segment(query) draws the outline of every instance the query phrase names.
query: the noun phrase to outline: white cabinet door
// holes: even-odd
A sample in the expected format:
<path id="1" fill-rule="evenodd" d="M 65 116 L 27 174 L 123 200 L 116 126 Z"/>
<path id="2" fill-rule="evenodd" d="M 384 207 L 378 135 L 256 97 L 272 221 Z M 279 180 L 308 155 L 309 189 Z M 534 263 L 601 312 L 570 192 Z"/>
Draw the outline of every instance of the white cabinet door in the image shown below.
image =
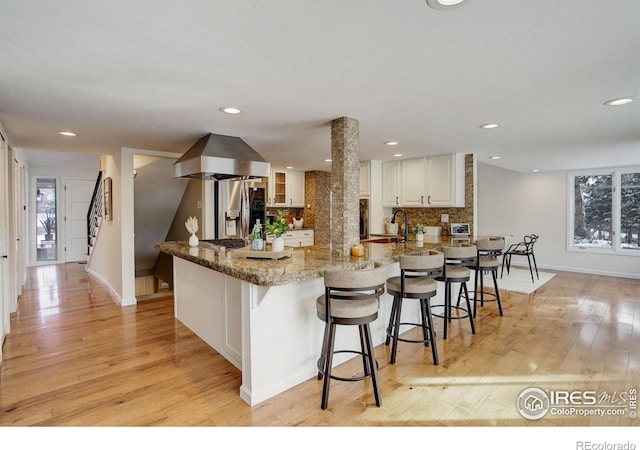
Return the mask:
<path id="1" fill-rule="evenodd" d="M 302 171 L 288 171 L 287 186 L 288 206 L 293 207 L 304 207 L 305 199 L 305 173 Z"/>
<path id="2" fill-rule="evenodd" d="M 402 179 L 401 183 L 402 189 L 402 205 L 408 207 L 421 207 L 426 206 L 427 201 L 426 182 L 426 178 L 428 163 L 427 158 L 417 158 L 419 159 L 402 160 Z"/>
<path id="3" fill-rule="evenodd" d="M 429 158 L 427 176 L 427 207 L 464 207 L 465 176 L 464 165 L 464 154 L 453 154 Z"/>
<path id="4" fill-rule="evenodd" d="M 368 197 L 371 195 L 370 188 L 370 162 L 360 163 L 360 184 L 359 193 L 360 197 Z"/>
<path id="5" fill-rule="evenodd" d="M 400 190 L 401 172 L 401 161 L 395 161 L 391 162 L 382 163 L 382 203 L 384 207 L 397 207 L 401 206 Z"/>

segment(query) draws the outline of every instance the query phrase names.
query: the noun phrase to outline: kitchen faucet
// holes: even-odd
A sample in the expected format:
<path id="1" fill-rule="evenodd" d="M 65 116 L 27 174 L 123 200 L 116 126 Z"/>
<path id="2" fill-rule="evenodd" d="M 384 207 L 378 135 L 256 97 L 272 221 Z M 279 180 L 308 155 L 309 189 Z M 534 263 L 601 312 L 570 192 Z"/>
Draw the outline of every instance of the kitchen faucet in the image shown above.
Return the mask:
<path id="1" fill-rule="evenodd" d="M 406 247 L 408 240 L 408 216 L 407 212 L 403 209 L 397 209 L 393 214 L 391 221 L 392 224 L 395 224 L 396 217 L 398 213 L 402 212 L 404 215 L 404 243 Z"/>

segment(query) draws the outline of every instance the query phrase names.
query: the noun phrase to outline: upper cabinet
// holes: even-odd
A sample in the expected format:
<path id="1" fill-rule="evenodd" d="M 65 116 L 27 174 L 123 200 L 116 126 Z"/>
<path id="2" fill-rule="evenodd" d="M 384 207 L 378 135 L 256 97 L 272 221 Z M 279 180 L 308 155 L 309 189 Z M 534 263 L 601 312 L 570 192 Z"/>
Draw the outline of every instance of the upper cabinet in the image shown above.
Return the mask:
<path id="1" fill-rule="evenodd" d="M 402 205 L 401 196 L 401 161 L 393 161 L 391 162 L 386 162 L 382 164 L 382 204 L 386 207 L 398 207 Z"/>
<path id="2" fill-rule="evenodd" d="M 464 154 L 452 154 L 434 157 L 403 160 L 383 164 L 383 206 L 400 207 L 464 207 L 465 183 L 465 173 Z"/>
<path id="3" fill-rule="evenodd" d="M 360 164 L 360 186 L 359 193 L 360 197 L 370 197 L 371 193 L 371 188 L 370 190 L 371 183 L 370 178 L 371 180 L 370 173 L 370 162 L 364 162 Z"/>
<path id="4" fill-rule="evenodd" d="M 304 171 L 300 171 L 285 169 L 272 169 L 268 185 L 268 206 L 279 207 L 304 207 L 305 191 L 305 175 Z"/>

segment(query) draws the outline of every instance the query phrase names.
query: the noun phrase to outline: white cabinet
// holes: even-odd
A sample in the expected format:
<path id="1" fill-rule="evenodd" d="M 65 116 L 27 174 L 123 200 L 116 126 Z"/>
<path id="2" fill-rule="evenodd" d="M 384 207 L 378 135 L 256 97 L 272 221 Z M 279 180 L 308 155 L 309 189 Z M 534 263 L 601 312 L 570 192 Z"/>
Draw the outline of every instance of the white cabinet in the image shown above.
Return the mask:
<path id="1" fill-rule="evenodd" d="M 304 207 L 305 197 L 305 175 L 304 171 L 300 171 L 284 169 L 273 169 L 269 178 L 268 189 L 268 206 L 281 207 Z"/>
<path id="2" fill-rule="evenodd" d="M 401 168 L 401 205 L 407 207 L 464 207 L 465 181 L 464 154 L 452 154 L 441 156 L 403 160 Z"/>
<path id="3" fill-rule="evenodd" d="M 390 162 L 382 163 L 382 205 L 385 207 L 397 207 L 401 206 L 401 161 L 394 161 Z"/>
<path id="4" fill-rule="evenodd" d="M 427 176 L 427 184 L 428 202 L 427 206 L 432 207 L 465 207 L 465 154 L 457 154 L 440 156 L 429 158 L 429 166 Z"/>
<path id="5" fill-rule="evenodd" d="M 284 241 L 284 245 L 288 247 L 297 247 L 314 246 L 314 230 L 310 229 L 294 230 L 296 229 L 288 231 L 282 235 Z M 273 240 L 273 236 L 268 234 L 267 239 L 267 243 L 271 243 Z"/>
<path id="6" fill-rule="evenodd" d="M 369 197 L 371 194 L 371 188 L 370 190 L 371 183 L 370 178 L 371 180 L 370 173 L 370 165 L 369 161 L 364 163 L 360 163 L 360 179 L 359 177 L 360 184 L 359 193 L 360 197 Z"/>

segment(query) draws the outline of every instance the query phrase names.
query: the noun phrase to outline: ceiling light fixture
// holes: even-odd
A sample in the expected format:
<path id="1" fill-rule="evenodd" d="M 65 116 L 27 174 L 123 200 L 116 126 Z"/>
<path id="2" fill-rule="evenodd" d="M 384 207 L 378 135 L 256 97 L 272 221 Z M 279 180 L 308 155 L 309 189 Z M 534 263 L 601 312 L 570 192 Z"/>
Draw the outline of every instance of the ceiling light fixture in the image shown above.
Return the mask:
<path id="1" fill-rule="evenodd" d="M 332 162 L 332 159 L 325 159 L 324 162 Z"/>
<path id="2" fill-rule="evenodd" d="M 465 0 L 426 0 L 428 5 L 432 8 L 442 10 L 450 9 L 458 7 L 462 5 Z"/>
<path id="3" fill-rule="evenodd" d="M 539 172 L 539 169 L 532 169 L 531 171 L 532 173 L 536 173 Z"/>
<path id="4" fill-rule="evenodd" d="M 620 98 L 609 100 L 604 103 L 604 105 L 609 106 L 620 106 L 628 104 L 633 102 L 635 100 L 634 99 L 630 97 L 626 97 L 624 98 Z"/>
<path id="5" fill-rule="evenodd" d="M 399 145 L 397 141 L 388 141 L 383 143 L 386 145 L 391 146 Z"/>
<path id="6" fill-rule="evenodd" d="M 293 169 L 293 166 L 286 166 L 286 169 Z"/>
<path id="7" fill-rule="evenodd" d="M 243 111 L 239 108 L 235 107 L 221 107 L 219 110 L 224 113 L 233 115 L 238 114 L 239 114 Z"/>
<path id="8" fill-rule="evenodd" d="M 500 126 L 500 124 L 496 123 L 487 123 L 480 125 L 480 128 L 483 129 L 494 129 Z"/>
<path id="9" fill-rule="evenodd" d="M 404 155 L 400 153 L 396 153 L 392 155 L 395 157 L 401 157 Z"/>
<path id="10" fill-rule="evenodd" d="M 71 132 L 67 131 L 60 131 L 56 133 L 64 136 L 68 136 L 72 137 L 76 136 L 76 133 Z"/>
<path id="11" fill-rule="evenodd" d="M 490 156 L 489 159 L 494 160 L 498 160 L 502 158 L 499 156 Z"/>

